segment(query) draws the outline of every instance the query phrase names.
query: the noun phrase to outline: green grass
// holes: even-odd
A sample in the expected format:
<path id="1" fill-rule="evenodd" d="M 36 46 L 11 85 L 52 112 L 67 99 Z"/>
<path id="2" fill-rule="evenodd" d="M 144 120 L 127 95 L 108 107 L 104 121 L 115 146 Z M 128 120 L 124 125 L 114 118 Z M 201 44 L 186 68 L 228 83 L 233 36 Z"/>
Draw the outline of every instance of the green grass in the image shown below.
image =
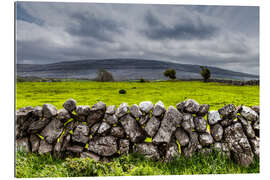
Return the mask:
<path id="1" fill-rule="evenodd" d="M 219 83 L 185 82 L 178 81 L 174 82 L 167 81 L 163 82 L 137 83 L 139 82 L 110 82 L 106 83 L 98 82 L 77 81 L 73 82 L 17 82 L 16 87 L 16 109 L 27 106 L 41 106 L 45 103 L 50 103 L 60 109 L 65 100 L 72 98 L 76 100 L 78 105 L 93 105 L 99 101 L 102 101 L 108 105 L 118 105 L 125 101 L 130 105 L 148 100 L 154 103 L 161 99 L 167 108 L 170 104 L 174 106 L 178 103 L 190 98 L 196 100 L 202 104 L 209 104 L 211 110 L 216 110 L 230 103 L 237 105 L 243 104 L 248 106 L 259 105 L 259 86 L 239 86 L 227 85 Z M 109 163 L 94 162 L 93 160 L 76 158 L 70 159 L 53 159 L 51 155 L 25 154 L 21 152 L 16 152 L 16 177 L 60 177 L 83 176 L 111 176 L 134 175 L 166 175 L 189 174 L 208 174 L 259 173 L 259 160 L 255 159 L 254 163 L 247 168 L 241 167 L 229 159 L 216 153 L 207 156 L 197 155 L 187 159 L 181 156 L 169 163 L 159 162 L 155 162 L 145 159 L 141 155 L 134 154 L 117 158 Z M 127 93 L 122 95 L 117 92 L 121 89 L 125 89 Z"/>

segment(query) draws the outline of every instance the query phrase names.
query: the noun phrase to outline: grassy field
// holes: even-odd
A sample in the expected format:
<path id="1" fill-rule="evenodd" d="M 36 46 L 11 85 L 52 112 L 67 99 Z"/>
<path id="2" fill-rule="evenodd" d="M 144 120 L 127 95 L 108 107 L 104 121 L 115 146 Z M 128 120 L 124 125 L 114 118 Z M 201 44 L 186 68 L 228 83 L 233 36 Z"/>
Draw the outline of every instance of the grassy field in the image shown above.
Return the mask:
<path id="1" fill-rule="evenodd" d="M 227 104 L 232 103 L 236 105 L 259 105 L 259 86 L 235 86 L 216 83 L 190 82 L 172 82 L 168 81 L 164 82 L 137 83 L 133 82 L 111 82 L 107 83 L 93 82 L 79 82 L 18 82 L 16 85 L 16 109 L 27 106 L 40 106 L 45 103 L 50 103 L 54 105 L 59 109 L 62 108 L 62 104 L 69 98 L 74 98 L 78 105 L 93 105 L 98 101 L 102 101 L 108 105 L 118 105 L 123 102 L 127 102 L 130 106 L 135 103 L 139 104 L 142 101 L 150 100 L 154 103 L 161 99 L 167 108 L 170 104 L 174 106 L 178 103 L 190 98 L 197 100 L 201 104 L 205 103 L 209 104 L 211 110 L 216 110 Z M 95 162 L 90 159 L 81 159 L 77 158 L 69 159 L 53 159 L 51 155 L 25 154 L 17 151 L 16 156 L 16 177 L 59 177 L 82 176 L 110 176 L 133 175 L 162 175 L 193 174 L 212 174 L 255 173 L 259 173 L 259 159 L 255 159 L 254 163 L 247 168 L 241 167 L 229 159 L 217 153 L 206 156 L 199 154 L 191 158 L 187 159 L 181 156 L 169 163 L 155 162 L 145 159 L 142 156 L 134 154 L 117 158 L 108 163 Z M 127 93 L 122 95 L 117 92 L 121 89 L 125 89 Z"/>

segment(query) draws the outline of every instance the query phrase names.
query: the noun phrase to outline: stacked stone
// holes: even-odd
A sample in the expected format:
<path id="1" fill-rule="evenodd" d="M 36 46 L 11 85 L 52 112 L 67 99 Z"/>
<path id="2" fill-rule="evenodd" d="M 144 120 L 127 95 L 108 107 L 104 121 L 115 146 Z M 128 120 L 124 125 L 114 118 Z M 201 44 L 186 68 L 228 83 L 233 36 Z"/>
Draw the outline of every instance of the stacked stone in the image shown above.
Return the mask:
<path id="1" fill-rule="evenodd" d="M 103 102 L 99 102 L 91 107 L 84 105 L 77 106 L 75 100 L 69 99 L 63 104 L 63 108 L 58 111 L 52 104 L 45 104 L 41 107 L 28 107 L 19 109 L 16 113 L 16 140 L 17 148 L 26 152 L 51 153 L 55 156 L 59 157 L 63 157 L 67 155 L 73 156 L 88 157 L 97 160 L 103 160 L 132 152 L 137 152 L 151 159 L 168 161 L 181 154 L 190 158 L 195 152 L 209 153 L 214 148 L 223 152 L 227 155 L 232 154 L 234 159 L 241 165 L 247 166 L 253 161 L 253 154 L 259 157 L 259 107 L 255 106 L 251 108 L 244 106 L 235 107 L 231 104 L 225 106 L 217 111 L 209 111 L 209 105 L 205 104 L 200 105 L 196 100 L 189 99 L 176 105 L 176 108 L 169 106 L 167 110 L 160 100 L 154 105 L 149 101 L 142 102 L 138 105 L 134 104 L 129 107 L 127 103 L 121 103 L 117 109 L 114 105 L 107 106 Z M 153 142 L 145 142 L 145 138 L 151 138 Z M 181 153 L 179 151 L 179 145 L 181 149 Z M 205 118 L 207 114 L 207 121 Z"/>

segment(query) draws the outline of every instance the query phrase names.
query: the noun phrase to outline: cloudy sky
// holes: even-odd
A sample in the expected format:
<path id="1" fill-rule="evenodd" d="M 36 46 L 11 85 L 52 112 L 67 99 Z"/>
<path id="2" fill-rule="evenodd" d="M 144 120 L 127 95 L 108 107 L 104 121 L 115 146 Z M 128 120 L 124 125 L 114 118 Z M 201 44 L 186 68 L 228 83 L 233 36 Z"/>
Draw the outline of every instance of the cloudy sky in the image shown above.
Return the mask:
<path id="1" fill-rule="evenodd" d="M 18 2 L 16 5 L 16 27 L 17 63 L 37 64 L 42 64 L 63 61 L 87 59 L 128 58 L 153 59 L 188 64 L 195 64 L 220 67 L 226 69 L 255 74 L 259 74 L 259 7 L 244 7 L 236 6 L 232 7 L 216 6 L 150 5 L 112 4 L 74 3 L 23 2 Z"/>

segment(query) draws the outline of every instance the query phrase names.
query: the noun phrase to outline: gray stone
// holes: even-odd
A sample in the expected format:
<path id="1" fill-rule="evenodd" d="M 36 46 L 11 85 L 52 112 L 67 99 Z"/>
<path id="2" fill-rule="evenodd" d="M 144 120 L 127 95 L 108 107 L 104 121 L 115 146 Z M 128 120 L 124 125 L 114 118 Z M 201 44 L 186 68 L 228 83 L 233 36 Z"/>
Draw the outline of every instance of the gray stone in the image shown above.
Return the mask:
<path id="1" fill-rule="evenodd" d="M 102 107 L 102 103 L 96 103 L 98 104 L 94 105 L 90 111 L 90 112 L 87 118 L 87 125 L 90 127 L 97 122 L 101 121 L 102 120 L 103 120 L 105 113 L 104 104 Z"/>
<path id="2" fill-rule="evenodd" d="M 67 134 L 65 138 L 63 139 L 62 148 L 61 146 L 61 151 L 65 151 L 68 146 L 70 146 L 71 136 L 70 134 Z"/>
<path id="3" fill-rule="evenodd" d="M 88 158 L 92 159 L 97 162 L 98 161 L 100 161 L 100 156 L 97 155 L 97 154 L 90 152 L 82 152 L 80 155 L 81 158 Z"/>
<path id="4" fill-rule="evenodd" d="M 124 154 L 128 154 L 130 149 L 130 144 L 129 140 L 125 139 L 120 139 L 119 141 L 119 145 L 120 155 Z"/>
<path id="5" fill-rule="evenodd" d="M 140 110 L 144 113 L 146 114 L 150 112 L 153 108 L 153 105 L 151 101 L 144 101 L 140 103 L 139 106 Z"/>
<path id="6" fill-rule="evenodd" d="M 260 120 L 259 119 L 253 123 L 252 126 L 254 130 L 256 136 L 259 137 L 260 137 Z"/>
<path id="7" fill-rule="evenodd" d="M 156 146 L 152 143 L 139 143 L 141 144 L 136 144 L 135 148 L 135 152 L 137 152 L 143 155 L 147 158 L 154 159 L 152 160 L 156 160 L 160 159 L 160 156 L 159 151 L 157 146 Z"/>
<path id="8" fill-rule="evenodd" d="M 158 117 L 164 114 L 166 110 L 165 106 L 164 106 L 163 102 L 159 101 L 155 104 L 152 114 L 152 115 Z"/>
<path id="9" fill-rule="evenodd" d="M 237 116 L 237 118 L 242 125 L 243 128 L 245 133 L 248 138 L 255 138 L 255 133 L 251 125 L 247 120 L 240 116 Z"/>
<path id="10" fill-rule="evenodd" d="M 85 105 L 81 105 L 76 107 L 76 112 L 78 116 L 87 116 L 90 112 L 90 107 Z"/>
<path id="11" fill-rule="evenodd" d="M 29 141 L 27 137 L 19 139 L 16 140 L 16 150 L 18 151 L 22 151 L 28 153 L 30 152 L 30 148 Z"/>
<path id="12" fill-rule="evenodd" d="M 76 145 L 72 145 L 74 146 L 69 146 L 65 149 L 68 151 L 74 152 L 75 153 L 79 153 L 83 152 L 83 150 L 84 148 L 80 146 Z"/>
<path id="13" fill-rule="evenodd" d="M 221 122 L 221 118 L 220 115 L 218 111 L 211 111 L 209 112 L 208 113 L 207 118 L 209 125 L 213 125 L 219 122 L 220 120 Z"/>
<path id="14" fill-rule="evenodd" d="M 181 102 L 177 104 L 176 103 L 176 107 L 181 113 L 185 113 L 184 110 L 184 106 L 185 102 Z"/>
<path id="15" fill-rule="evenodd" d="M 64 109 L 65 109 L 70 112 L 74 111 L 75 109 L 76 111 L 76 101 L 73 99 L 68 99 L 63 105 Z"/>
<path id="16" fill-rule="evenodd" d="M 115 113 L 116 107 L 115 105 L 111 105 L 109 106 L 108 106 L 105 112 L 105 113 L 109 115 L 113 115 Z"/>
<path id="17" fill-rule="evenodd" d="M 40 144 L 38 151 L 39 154 L 43 154 L 52 152 L 53 148 L 53 145 L 48 143 L 44 140 L 42 140 L 41 139 Z"/>
<path id="18" fill-rule="evenodd" d="M 195 151 L 196 152 L 199 148 L 200 144 L 199 145 L 198 134 L 199 133 L 193 132 L 190 135 L 190 140 L 188 145 L 183 147 L 181 147 L 182 154 L 186 157 L 191 157 Z"/>
<path id="19" fill-rule="evenodd" d="M 197 113 L 198 116 L 204 116 L 208 113 L 209 109 L 210 106 L 207 104 L 202 104 L 202 106 L 201 104 Z"/>
<path id="20" fill-rule="evenodd" d="M 57 114 L 58 114 L 58 119 L 59 119 L 63 122 L 65 122 L 71 118 L 70 113 L 65 109 L 60 109 Z"/>
<path id="21" fill-rule="evenodd" d="M 31 144 L 31 151 L 33 152 L 37 152 L 39 148 L 40 140 L 40 138 L 33 134 L 31 134 L 29 140 Z"/>
<path id="22" fill-rule="evenodd" d="M 115 115 L 119 118 L 120 118 L 127 114 L 129 110 L 128 104 L 127 103 L 124 103 L 120 104 L 116 111 Z"/>
<path id="23" fill-rule="evenodd" d="M 112 114 L 114 115 L 106 114 L 105 113 L 104 120 L 104 121 L 111 125 L 113 125 L 118 123 L 118 119 L 117 119 L 116 115 Z"/>
<path id="24" fill-rule="evenodd" d="M 199 111 L 200 106 L 198 102 L 192 99 L 187 99 L 189 100 L 184 101 L 183 106 L 183 112 L 195 114 Z"/>
<path id="25" fill-rule="evenodd" d="M 42 111 L 42 107 L 38 106 L 34 107 L 33 111 L 33 115 L 39 117 L 40 119 L 43 115 Z"/>
<path id="26" fill-rule="evenodd" d="M 100 134 L 104 135 L 109 132 L 109 131 L 111 127 L 112 126 L 105 122 L 102 122 L 100 125 L 97 133 Z"/>
<path id="27" fill-rule="evenodd" d="M 92 135 L 96 133 L 98 130 L 101 124 L 101 122 L 97 122 L 99 123 L 96 123 L 92 126 L 90 130 L 90 134 L 92 134 Z"/>
<path id="28" fill-rule="evenodd" d="M 253 138 L 255 139 L 250 139 L 250 144 L 252 148 L 254 155 L 256 155 L 258 158 L 260 155 L 260 144 L 259 146 L 260 142 L 259 138 Z"/>
<path id="29" fill-rule="evenodd" d="M 194 116 L 193 122 L 194 120 L 195 129 L 199 132 L 206 132 L 207 128 L 206 119 L 205 121 L 204 117 L 196 116 L 195 118 Z"/>
<path id="30" fill-rule="evenodd" d="M 57 111 L 56 107 L 50 104 L 45 104 L 42 106 L 43 116 L 46 118 L 51 118 L 57 115 Z"/>
<path id="31" fill-rule="evenodd" d="M 140 118 L 142 116 L 142 112 L 140 110 L 138 105 L 137 104 L 133 104 L 129 109 L 132 116 L 136 118 Z"/>
<path id="32" fill-rule="evenodd" d="M 211 148 L 203 148 L 199 150 L 199 154 L 200 153 L 204 155 L 209 155 L 213 152 Z"/>
<path id="33" fill-rule="evenodd" d="M 144 140 L 145 139 L 145 135 L 142 128 L 138 125 L 137 121 L 129 114 L 128 114 L 124 116 L 120 119 L 121 124 L 125 131 L 127 135 L 130 138 L 131 142 L 140 142 Z"/>
<path id="34" fill-rule="evenodd" d="M 179 155 L 179 151 L 178 146 L 176 143 L 172 142 L 171 142 L 167 145 L 165 157 L 165 161 L 169 161 L 171 160 Z"/>
<path id="35" fill-rule="evenodd" d="M 221 141 L 223 136 L 223 131 L 224 133 L 223 127 L 219 124 L 214 124 L 216 125 L 210 127 L 212 128 L 210 129 L 212 137 L 213 137 L 215 141 Z"/>
<path id="36" fill-rule="evenodd" d="M 104 112 L 105 114 L 106 110 L 106 104 L 100 101 L 99 102 L 92 106 L 91 111 L 96 111 L 100 110 Z"/>
<path id="37" fill-rule="evenodd" d="M 147 123 L 144 129 L 146 133 L 149 137 L 154 137 L 158 130 L 160 125 L 160 120 L 154 116 L 151 117 L 151 118 Z"/>
<path id="38" fill-rule="evenodd" d="M 226 128 L 224 131 L 225 142 L 228 143 L 229 148 L 232 153 L 235 160 L 241 165 L 246 167 L 250 165 L 252 163 L 253 159 L 253 155 L 251 147 L 247 138 L 243 131 L 241 123 L 236 123 Z"/>
<path id="39" fill-rule="evenodd" d="M 258 106 L 253 106 L 251 107 L 253 111 L 254 110 L 259 116 L 260 114 L 260 107 Z"/>
<path id="40" fill-rule="evenodd" d="M 147 115 L 142 115 L 139 120 L 139 124 L 142 126 L 147 123 L 150 118 L 150 114 L 145 114 Z"/>
<path id="41" fill-rule="evenodd" d="M 75 129 L 73 135 L 72 134 L 72 139 L 73 141 L 85 144 L 89 141 L 89 131 L 90 131 L 88 126 L 83 124 L 79 124 Z"/>
<path id="42" fill-rule="evenodd" d="M 187 132 L 190 134 L 195 127 L 192 114 L 185 113 L 183 116 L 183 119 L 181 123 L 181 127 Z"/>
<path id="43" fill-rule="evenodd" d="M 43 136 L 46 141 L 51 144 L 54 143 L 61 134 L 63 131 L 64 124 L 58 119 L 54 118 L 55 119 L 52 119 L 50 123 L 41 131 L 40 135 Z"/>
<path id="44" fill-rule="evenodd" d="M 242 106 L 240 113 L 242 117 L 243 116 L 246 120 L 251 121 L 256 121 L 258 119 L 258 115 L 255 111 L 250 108 L 246 106 Z"/>
<path id="45" fill-rule="evenodd" d="M 214 143 L 213 137 L 208 133 L 203 133 L 199 135 L 199 141 L 202 146 L 209 146 L 213 143 Z"/>
<path id="46" fill-rule="evenodd" d="M 213 150 L 214 149 L 221 152 L 227 156 L 230 157 L 230 150 L 227 143 L 221 142 L 215 142 L 213 146 Z"/>
<path id="47" fill-rule="evenodd" d="M 16 123 L 20 125 L 23 125 L 27 119 L 31 116 L 34 109 L 30 106 L 27 107 L 18 109 L 16 112 Z"/>
<path id="48" fill-rule="evenodd" d="M 184 131 L 185 130 L 181 128 L 177 128 L 175 132 L 175 136 L 182 148 L 182 146 L 187 146 L 189 142 L 189 138 L 188 134 Z"/>
<path id="49" fill-rule="evenodd" d="M 218 110 L 219 114 L 222 116 L 223 120 L 224 118 L 229 119 L 235 119 L 236 115 L 237 115 L 236 108 L 233 104 L 229 104 L 227 105 L 222 108 Z"/>
<path id="50" fill-rule="evenodd" d="M 117 144 L 117 138 L 116 138 L 112 136 L 107 136 L 103 137 L 99 137 L 95 138 L 89 142 L 88 146 L 88 150 L 98 154 L 98 155 L 105 156 L 110 156 L 116 153 L 118 149 Z"/>
<path id="51" fill-rule="evenodd" d="M 125 136 L 125 132 L 123 128 L 118 126 L 114 127 L 112 127 L 110 132 L 110 136 L 111 135 L 118 138 L 124 138 Z"/>
<path id="52" fill-rule="evenodd" d="M 178 125 L 180 125 L 181 122 L 183 117 L 181 113 L 176 109 L 172 106 L 169 106 L 164 116 L 159 129 L 153 139 L 153 143 L 169 143 L 171 140 L 172 135 L 176 129 Z"/>

